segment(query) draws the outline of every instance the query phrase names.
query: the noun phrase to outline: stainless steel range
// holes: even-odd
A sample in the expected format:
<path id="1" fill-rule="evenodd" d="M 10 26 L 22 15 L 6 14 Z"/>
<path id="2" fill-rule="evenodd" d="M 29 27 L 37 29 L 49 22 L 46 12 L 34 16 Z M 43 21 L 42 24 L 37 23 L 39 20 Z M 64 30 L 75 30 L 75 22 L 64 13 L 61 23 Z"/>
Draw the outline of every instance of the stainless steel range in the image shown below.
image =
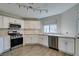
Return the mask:
<path id="1" fill-rule="evenodd" d="M 10 35 L 10 37 L 11 41 L 10 39 L 11 44 L 11 48 L 14 48 L 18 46 L 23 44 L 23 38 L 22 34 L 19 33 L 21 32 L 19 32 L 21 28 L 21 25 L 19 24 L 9 24 L 9 28 L 8 35 Z"/>

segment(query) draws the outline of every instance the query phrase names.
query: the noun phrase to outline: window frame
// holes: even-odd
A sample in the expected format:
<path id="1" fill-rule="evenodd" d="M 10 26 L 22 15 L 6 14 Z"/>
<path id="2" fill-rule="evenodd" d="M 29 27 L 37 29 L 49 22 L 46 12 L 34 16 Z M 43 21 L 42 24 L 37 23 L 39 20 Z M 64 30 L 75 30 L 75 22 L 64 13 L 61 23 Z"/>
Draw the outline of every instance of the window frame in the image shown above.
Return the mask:
<path id="1" fill-rule="evenodd" d="M 49 26 L 48 30 L 49 28 L 49 32 L 46 32 L 44 27 L 43 28 L 43 32 L 46 33 L 58 33 L 58 29 L 57 24 L 50 24 L 46 25 L 43 26 L 48 26 Z M 50 30 L 52 25 L 54 25 L 52 26 L 56 25 L 56 30 L 52 31 Z M 46 28 L 46 30 L 47 30 L 47 29 Z"/>

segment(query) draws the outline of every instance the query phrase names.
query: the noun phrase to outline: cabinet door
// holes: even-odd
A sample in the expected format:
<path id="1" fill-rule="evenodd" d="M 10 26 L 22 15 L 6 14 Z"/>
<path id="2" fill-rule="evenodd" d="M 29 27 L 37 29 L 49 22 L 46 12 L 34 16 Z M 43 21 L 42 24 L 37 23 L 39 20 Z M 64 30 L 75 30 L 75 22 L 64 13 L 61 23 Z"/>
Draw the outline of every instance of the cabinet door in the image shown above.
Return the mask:
<path id="1" fill-rule="evenodd" d="M 33 35 L 31 36 L 32 44 L 37 44 L 37 42 L 39 39 L 38 35 Z"/>
<path id="2" fill-rule="evenodd" d="M 4 38 L 4 52 L 8 51 L 10 48 L 10 38 L 11 37 L 7 36 L 5 37 Z"/>
<path id="3" fill-rule="evenodd" d="M 66 39 L 67 41 L 67 53 L 72 54 L 74 54 L 74 39 Z"/>
<path id="4" fill-rule="evenodd" d="M 4 17 L 0 16 L 0 28 L 3 28 L 3 18 Z"/>
<path id="5" fill-rule="evenodd" d="M 10 23 L 14 24 L 15 23 L 15 19 L 14 18 L 10 18 L 9 20 L 9 24 Z"/>
<path id="6" fill-rule="evenodd" d="M 76 51 L 75 55 L 78 56 L 79 56 L 79 39 L 76 39 L 76 46 L 75 47 Z"/>
<path id="7" fill-rule="evenodd" d="M 32 43 L 31 36 L 29 35 L 24 35 L 23 41 L 23 45 L 29 44 Z"/>
<path id="8" fill-rule="evenodd" d="M 59 50 L 63 52 L 66 52 L 66 46 L 65 45 L 66 43 L 64 38 L 59 38 L 58 45 Z"/>
<path id="9" fill-rule="evenodd" d="M 0 37 L 0 54 L 4 52 L 3 49 L 3 38 Z"/>
<path id="10" fill-rule="evenodd" d="M 24 29 L 24 20 L 21 20 L 21 28 Z"/>
<path id="11" fill-rule="evenodd" d="M 16 24 L 20 24 L 21 26 L 21 20 L 19 19 L 15 19 L 14 23 Z"/>
<path id="12" fill-rule="evenodd" d="M 37 43 L 40 44 L 44 44 L 42 43 L 43 41 L 43 36 L 42 35 L 38 35 L 38 38 Z"/>
<path id="13" fill-rule="evenodd" d="M 59 50 L 69 54 L 74 54 L 74 39 L 70 38 L 59 38 Z"/>
<path id="14" fill-rule="evenodd" d="M 48 46 L 48 36 L 43 36 L 42 45 L 46 46 L 47 48 Z"/>
<path id="15" fill-rule="evenodd" d="M 3 27 L 5 28 L 9 28 L 9 17 L 7 17 L 3 16 Z"/>

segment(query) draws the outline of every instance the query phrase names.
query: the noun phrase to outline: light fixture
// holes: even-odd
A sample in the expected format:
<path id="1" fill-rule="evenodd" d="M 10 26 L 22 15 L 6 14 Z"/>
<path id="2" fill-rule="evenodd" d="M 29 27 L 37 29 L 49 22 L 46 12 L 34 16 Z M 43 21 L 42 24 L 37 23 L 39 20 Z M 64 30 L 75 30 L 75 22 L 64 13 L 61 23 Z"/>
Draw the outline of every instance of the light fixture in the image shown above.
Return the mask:
<path id="1" fill-rule="evenodd" d="M 16 5 L 20 8 L 26 8 L 28 12 L 29 9 L 33 10 L 33 12 L 38 11 L 41 13 L 42 12 L 46 12 L 47 14 L 48 10 L 46 9 L 35 8 L 34 6 L 31 6 L 35 3 L 29 3 L 31 4 L 27 3 L 30 5 L 27 6 L 20 3 L 16 3 Z"/>

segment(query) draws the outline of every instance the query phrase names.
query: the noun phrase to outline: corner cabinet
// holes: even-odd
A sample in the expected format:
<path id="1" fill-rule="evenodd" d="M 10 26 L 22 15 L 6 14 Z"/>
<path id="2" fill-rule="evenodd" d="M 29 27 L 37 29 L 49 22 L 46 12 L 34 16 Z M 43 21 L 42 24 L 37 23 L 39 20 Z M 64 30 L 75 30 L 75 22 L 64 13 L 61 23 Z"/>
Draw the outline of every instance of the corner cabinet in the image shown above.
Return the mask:
<path id="1" fill-rule="evenodd" d="M 59 44 L 58 42 L 59 47 L 58 45 L 59 50 L 68 54 L 69 54 L 73 55 L 74 53 L 74 38 L 65 38 L 61 37 L 60 39 L 59 37 Z"/>

